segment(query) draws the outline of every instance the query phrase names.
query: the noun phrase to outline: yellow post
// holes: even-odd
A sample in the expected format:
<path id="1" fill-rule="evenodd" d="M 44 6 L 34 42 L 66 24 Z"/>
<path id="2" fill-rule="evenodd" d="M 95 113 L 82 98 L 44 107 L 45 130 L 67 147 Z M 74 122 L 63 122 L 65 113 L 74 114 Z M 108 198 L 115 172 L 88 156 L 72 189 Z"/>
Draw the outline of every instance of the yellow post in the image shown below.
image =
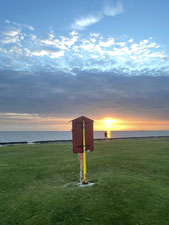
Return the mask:
<path id="1" fill-rule="evenodd" d="M 86 150 L 85 135 L 85 121 L 83 121 L 83 174 L 84 172 L 83 176 L 84 175 L 83 179 L 83 183 L 87 183 L 86 168 Z"/>

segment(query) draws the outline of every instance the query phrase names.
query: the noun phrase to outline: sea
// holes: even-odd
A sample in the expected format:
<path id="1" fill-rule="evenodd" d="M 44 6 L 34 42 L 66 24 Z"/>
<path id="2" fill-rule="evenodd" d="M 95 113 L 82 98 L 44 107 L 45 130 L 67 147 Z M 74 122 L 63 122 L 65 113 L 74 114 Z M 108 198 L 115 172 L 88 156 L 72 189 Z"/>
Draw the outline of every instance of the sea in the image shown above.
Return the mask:
<path id="1" fill-rule="evenodd" d="M 72 132 L 70 131 L 0 131 L 0 144 L 6 142 L 25 142 L 32 143 L 36 141 L 41 141 L 68 140 L 72 140 Z M 141 137 L 148 137 L 165 136 L 169 136 L 169 131 L 111 131 L 109 135 L 109 137 L 114 138 L 122 138 Z M 105 138 L 105 131 L 95 131 L 94 134 L 94 139 L 101 139 Z"/>

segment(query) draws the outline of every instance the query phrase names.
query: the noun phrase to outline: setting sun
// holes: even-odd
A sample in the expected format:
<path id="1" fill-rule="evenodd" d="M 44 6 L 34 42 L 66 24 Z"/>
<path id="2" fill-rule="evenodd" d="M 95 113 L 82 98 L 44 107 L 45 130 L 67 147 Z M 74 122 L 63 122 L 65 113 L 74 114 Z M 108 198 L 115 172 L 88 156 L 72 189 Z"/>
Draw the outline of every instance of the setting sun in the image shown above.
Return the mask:
<path id="1" fill-rule="evenodd" d="M 126 121 L 124 121 L 118 118 L 117 118 L 106 117 L 104 118 L 100 120 L 95 120 L 95 130 L 105 131 L 126 130 L 128 128 L 129 128 L 127 124 L 126 126 Z"/>
<path id="2" fill-rule="evenodd" d="M 111 124 L 116 122 L 116 121 L 110 118 L 107 118 L 102 121 L 109 127 L 111 125 L 113 125 Z"/>

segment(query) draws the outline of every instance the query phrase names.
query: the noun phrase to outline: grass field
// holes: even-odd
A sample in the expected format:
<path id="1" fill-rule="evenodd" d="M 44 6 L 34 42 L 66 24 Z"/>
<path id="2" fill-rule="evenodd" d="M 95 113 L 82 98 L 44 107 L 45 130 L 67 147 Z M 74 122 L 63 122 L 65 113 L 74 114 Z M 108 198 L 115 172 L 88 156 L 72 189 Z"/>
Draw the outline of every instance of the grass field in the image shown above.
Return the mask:
<path id="1" fill-rule="evenodd" d="M 79 163 L 77 154 L 72 154 L 72 148 L 71 143 L 63 144 L 26 145 L 18 146 L 0 147 L 0 225 L 169 225 L 169 138 L 151 138 L 149 139 L 136 139 L 105 141 L 95 142 L 95 151 L 92 153 L 87 153 L 87 167 L 88 177 L 95 185 L 88 187 L 80 187 L 76 184 L 79 182 Z"/>

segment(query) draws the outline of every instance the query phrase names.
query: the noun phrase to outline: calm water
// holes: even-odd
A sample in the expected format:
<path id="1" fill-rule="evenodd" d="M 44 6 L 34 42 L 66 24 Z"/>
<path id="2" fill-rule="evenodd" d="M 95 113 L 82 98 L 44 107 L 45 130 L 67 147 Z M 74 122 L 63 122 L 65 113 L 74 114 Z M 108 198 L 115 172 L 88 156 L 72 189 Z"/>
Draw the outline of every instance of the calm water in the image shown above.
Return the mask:
<path id="1" fill-rule="evenodd" d="M 72 136 L 71 131 L 0 131 L 0 142 L 21 142 L 25 141 L 30 143 L 36 141 L 58 140 L 71 140 L 72 138 Z M 169 136 L 169 131 L 112 131 L 111 133 L 111 137 L 114 138 L 134 137 L 139 137 L 158 136 Z M 104 138 L 104 132 L 102 131 L 95 131 L 94 133 L 94 137 L 95 139 Z"/>

